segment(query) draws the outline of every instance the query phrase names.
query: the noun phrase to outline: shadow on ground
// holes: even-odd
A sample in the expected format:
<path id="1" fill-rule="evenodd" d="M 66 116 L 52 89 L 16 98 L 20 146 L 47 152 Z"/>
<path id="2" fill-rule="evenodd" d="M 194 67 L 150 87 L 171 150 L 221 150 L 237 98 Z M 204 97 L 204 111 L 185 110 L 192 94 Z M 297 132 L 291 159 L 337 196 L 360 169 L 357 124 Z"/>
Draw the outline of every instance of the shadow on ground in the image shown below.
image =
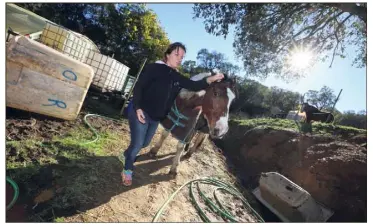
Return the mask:
<path id="1" fill-rule="evenodd" d="M 6 213 L 6 222 L 21 222 L 30 221 L 37 222 L 41 221 L 48 222 L 53 221 L 58 217 L 67 217 L 97 207 L 110 201 L 112 197 L 133 189 L 155 183 L 172 180 L 174 178 L 167 174 L 161 174 L 157 175 L 153 174 L 160 169 L 172 164 L 172 156 L 163 156 L 155 160 L 146 155 L 139 157 L 135 169 L 135 178 L 132 186 L 128 187 L 122 185 L 120 175 L 123 165 L 119 158 L 114 156 L 105 156 L 99 157 L 91 155 L 83 155 L 79 158 L 75 159 L 68 158 L 61 156 L 56 157 L 58 163 L 39 167 L 37 173 L 33 172 L 34 167 L 27 167 L 7 170 L 7 175 L 13 178 L 19 186 L 20 190 L 20 194 L 16 204 Z M 7 198 L 12 197 L 11 189 L 7 189 Z M 70 149 L 62 146 L 59 150 L 68 150 Z M 39 202 L 35 208 L 36 202 Z"/>

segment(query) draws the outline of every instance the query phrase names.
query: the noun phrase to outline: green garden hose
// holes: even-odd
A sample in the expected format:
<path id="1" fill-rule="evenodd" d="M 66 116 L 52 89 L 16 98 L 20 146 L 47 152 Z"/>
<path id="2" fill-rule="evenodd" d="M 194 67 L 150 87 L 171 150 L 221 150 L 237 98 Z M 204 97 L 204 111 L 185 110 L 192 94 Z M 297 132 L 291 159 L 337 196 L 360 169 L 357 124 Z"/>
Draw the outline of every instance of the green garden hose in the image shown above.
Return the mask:
<path id="1" fill-rule="evenodd" d="M 87 120 L 87 118 L 92 116 L 101 117 L 111 120 L 117 121 L 121 121 L 120 120 L 104 116 L 96 114 L 88 114 L 84 116 L 84 121 L 86 125 L 90 128 L 95 135 L 95 139 L 91 141 L 84 143 L 82 144 L 88 144 L 96 142 L 99 138 L 99 135 L 96 129 L 94 128 L 93 127 Z"/>
<path id="2" fill-rule="evenodd" d="M 193 192 L 193 184 L 197 184 L 197 189 L 199 194 L 203 199 L 207 205 L 213 211 L 224 219 L 234 222 L 239 222 L 239 220 L 230 213 L 224 207 L 218 198 L 216 192 L 220 190 L 224 191 L 240 199 L 246 207 L 260 222 L 264 222 L 263 218 L 253 209 L 241 193 L 231 185 L 224 182 L 220 180 L 213 178 L 203 178 L 199 179 L 192 180 L 186 183 L 177 189 L 167 200 L 158 211 L 151 222 L 157 222 L 159 218 L 162 214 L 164 209 L 167 205 L 176 195 L 181 189 L 188 185 L 189 185 L 189 191 L 193 205 L 194 205 L 203 221 L 206 222 L 212 222 L 203 211 L 197 202 L 196 198 Z M 215 200 L 217 201 L 217 205 L 213 203 L 213 201 L 208 198 L 202 191 L 199 186 L 200 183 L 216 186 L 213 192 Z"/>
<path id="3" fill-rule="evenodd" d="M 18 198 L 19 194 L 19 190 L 18 186 L 11 178 L 7 176 L 6 179 L 6 180 L 12 187 L 14 191 L 13 198 L 11 202 L 7 206 L 7 210 L 9 210 L 15 203 Z"/>

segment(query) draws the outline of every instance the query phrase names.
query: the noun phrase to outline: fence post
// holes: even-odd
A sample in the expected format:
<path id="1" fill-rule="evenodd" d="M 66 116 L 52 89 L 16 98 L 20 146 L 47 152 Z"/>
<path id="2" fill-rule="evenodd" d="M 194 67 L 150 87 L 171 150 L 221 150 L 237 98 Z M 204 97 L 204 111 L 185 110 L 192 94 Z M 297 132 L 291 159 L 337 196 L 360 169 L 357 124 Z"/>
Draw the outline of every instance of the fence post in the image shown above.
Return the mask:
<path id="1" fill-rule="evenodd" d="M 144 66 L 145 66 L 147 59 L 146 57 L 145 59 L 139 70 L 135 80 L 127 96 L 126 98 L 125 96 L 125 99 L 119 115 L 122 115 L 128 99 L 129 99 L 135 86 L 140 75 L 142 71 Z"/>
<path id="2" fill-rule="evenodd" d="M 343 89 L 341 89 L 333 105 L 331 113 L 333 113 L 335 106 L 338 101 L 340 96 Z M 330 117 L 330 113 L 327 118 L 328 121 Z M 332 124 L 334 125 L 334 121 L 335 121 L 334 119 Z"/>

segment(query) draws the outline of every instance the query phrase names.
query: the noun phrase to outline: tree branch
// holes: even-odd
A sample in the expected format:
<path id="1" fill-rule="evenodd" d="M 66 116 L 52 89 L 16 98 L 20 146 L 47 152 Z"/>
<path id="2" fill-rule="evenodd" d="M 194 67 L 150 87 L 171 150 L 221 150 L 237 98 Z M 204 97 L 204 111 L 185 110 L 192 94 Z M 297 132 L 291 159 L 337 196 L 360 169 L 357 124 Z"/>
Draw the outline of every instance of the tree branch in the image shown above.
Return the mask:
<path id="1" fill-rule="evenodd" d="M 359 6 L 355 4 L 357 3 L 328 3 L 326 4 L 332 7 L 335 7 L 343 11 L 343 12 L 347 12 L 353 15 L 358 16 L 361 20 L 365 22 L 366 25 L 367 21 L 367 8 L 363 6 Z"/>
<path id="2" fill-rule="evenodd" d="M 317 23 L 316 24 L 305 27 L 305 28 L 297 33 L 293 36 L 293 40 L 295 38 L 307 30 L 312 29 L 312 30 L 315 29 L 321 25 L 326 19 L 326 17 L 325 17 L 322 19 Z"/>
<path id="3" fill-rule="evenodd" d="M 338 37 L 338 32 L 341 27 L 352 15 L 351 13 L 350 15 L 345 18 L 340 24 L 336 18 L 337 23 L 339 23 L 335 31 L 334 32 L 335 38 L 336 36 L 337 43 L 334 49 L 332 58 L 329 68 L 331 68 L 334 61 L 335 55 L 336 55 L 336 51 L 339 45 L 340 41 Z"/>
<path id="4" fill-rule="evenodd" d="M 334 49 L 332 58 L 331 62 L 329 66 L 329 68 L 331 68 L 334 61 L 335 55 L 336 55 L 336 51 L 339 45 L 340 41 L 339 41 L 337 36 L 336 35 L 337 41 L 337 43 Z"/>
<path id="5" fill-rule="evenodd" d="M 318 31 L 325 28 L 325 26 L 331 22 L 333 20 L 337 18 L 345 12 L 341 12 L 339 13 L 333 17 L 327 20 L 324 25 L 312 31 L 308 36 L 308 37 L 312 36 Z"/>

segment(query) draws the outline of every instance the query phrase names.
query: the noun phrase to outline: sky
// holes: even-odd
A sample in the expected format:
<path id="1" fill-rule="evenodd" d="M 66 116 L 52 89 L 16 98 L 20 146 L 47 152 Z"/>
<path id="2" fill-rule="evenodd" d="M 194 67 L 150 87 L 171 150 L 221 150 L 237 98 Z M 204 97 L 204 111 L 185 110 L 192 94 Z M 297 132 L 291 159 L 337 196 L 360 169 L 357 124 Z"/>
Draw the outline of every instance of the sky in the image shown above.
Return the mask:
<path id="1" fill-rule="evenodd" d="M 339 100 L 336 105 L 336 109 L 340 111 L 354 110 L 356 112 L 366 110 L 366 97 L 367 93 L 366 86 L 366 68 L 358 69 L 351 66 L 354 53 L 354 47 L 348 47 L 347 51 L 348 55 L 346 59 L 335 58 L 332 68 L 329 68 L 330 60 L 323 63 L 319 63 L 310 69 L 309 73 L 306 77 L 288 84 L 280 80 L 273 77 L 268 78 L 263 81 L 255 79 L 268 87 L 275 86 L 303 94 L 309 90 L 319 90 L 325 85 L 331 88 L 336 96 L 343 89 Z M 187 49 L 185 60 L 196 60 L 197 52 L 204 47 L 210 51 L 216 51 L 224 54 L 231 63 L 236 64 L 243 68 L 242 63 L 235 57 L 234 50 L 232 45 L 234 40 L 234 32 L 232 28 L 226 39 L 209 34 L 205 30 L 202 19 L 193 19 L 193 4 L 176 4 L 178 3 L 168 4 L 156 3 L 152 4 L 148 3 L 148 8 L 153 10 L 157 15 L 161 25 L 167 34 L 171 42 L 181 42 L 185 44 Z M 241 75 L 246 74 L 242 70 Z"/>

